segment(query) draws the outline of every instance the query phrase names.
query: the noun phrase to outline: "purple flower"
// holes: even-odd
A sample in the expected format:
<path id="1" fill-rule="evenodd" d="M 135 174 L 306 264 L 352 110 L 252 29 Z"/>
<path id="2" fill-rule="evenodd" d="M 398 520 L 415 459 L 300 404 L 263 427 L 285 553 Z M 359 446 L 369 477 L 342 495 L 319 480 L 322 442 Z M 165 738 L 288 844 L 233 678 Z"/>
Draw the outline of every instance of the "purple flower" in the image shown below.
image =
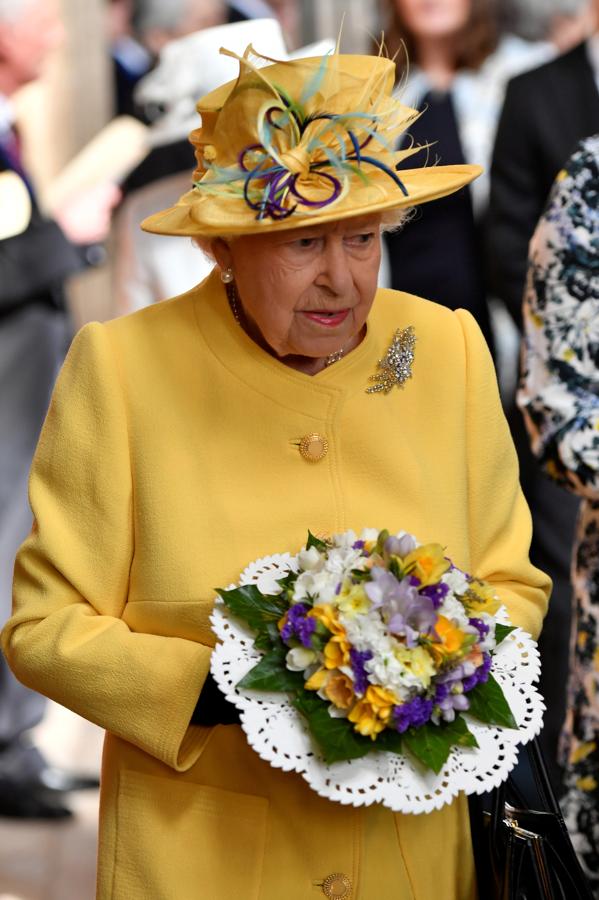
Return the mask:
<path id="1" fill-rule="evenodd" d="M 352 544 L 352 549 L 356 550 L 359 549 L 363 549 L 365 545 L 365 541 L 361 540 L 357 540 Z"/>
<path id="2" fill-rule="evenodd" d="M 468 692 L 474 689 L 479 684 L 484 683 L 488 680 L 490 671 L 492 664 L 492 658 L 490 654 L 486 653 L 483 656 L 483 662 L 473 674 L 463 680 L 463 684 L 464 692 Z"/>
<path id="3" fill-rule="evenodd" d="M 436 584 L 426 586 L 420 591 L 421 595 L 428 597 L 432 602 L 435 609 L 438 609 L 442 604 L 449 591 L 449 586 L 446 584 L 441 582 Z"/>
<path id="4" fill-rule="evenodd" d="M 433 701 L 425 699 L 421 697 L 417 697 L 412 700 L 400 705 L 395 706 L 392 713 L 396 730 L 401 733 L 405 732 L 410 727 L 418 728 L 428 722 L 431 716 L 433 709 Z"/>
<path id="5" fill-rule="evenodd" d="M 420 634 L 432 634 L 437 617 L 432 600 L 420 594 L 407 578 L 400 581 L 391 573 L 381 567 L 374 567 L 371 571 L 372 581 L 365 584 L 364 588 L 375 609 L 380 609 L 386 620 L 390 632 L 396 635 L 405 637 L 407 648 L 415 647 Z"/>
<path id="6" fill-rule="evenodd" d="M 354 676 L 354 683 L 355 693 L 362 696 L 366 691 L 368 684 L 368 675 L 365 669 L 365 663 L 373 657 L 372 651 L 359 651 L 352 647 L 349 652 L 351 664 Z"/>
<path id="7" fill-rule="evenodd" d="M 489 626 L 482 620 L 478 618 L 469 618 L 469 624 L 477 629 L 479 633 L 479 639 L 484 641 L 489 631 Z"/>
<path id="8" fill-rule="evenodd" d="M 286 620 L 281 630 L 281 637 L 286 643 L 295 636 L 299 639 L 303 646 L 311 648 L 311 637 L 316 627 L 316 619 L 313 617 L 308 617 L 309 608 L 306 604 L 298 603 L 289 608 L 286 615 Z"/>
<path id="9" fill-rule="evenodd" d="M 416 548 L 416 543 L 413 537 L 408 534 L 404 534 L 400 538 L 393 536 L 388 537 L 384 545 L 384 551 L 389 555 L 394 555 L 403 558 Z"/>

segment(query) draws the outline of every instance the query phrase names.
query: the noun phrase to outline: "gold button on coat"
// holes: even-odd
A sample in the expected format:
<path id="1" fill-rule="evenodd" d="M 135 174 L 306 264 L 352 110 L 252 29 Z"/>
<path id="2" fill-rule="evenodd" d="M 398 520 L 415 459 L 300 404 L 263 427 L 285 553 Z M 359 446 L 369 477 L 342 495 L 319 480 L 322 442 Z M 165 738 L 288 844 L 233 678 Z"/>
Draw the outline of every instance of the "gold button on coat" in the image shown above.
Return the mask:
<path id="1" fill-rule="evenodd" d="M 328 453 L 328 440 L 323 436 L 317 433 L 310 433 L 302 438 L 299 445 L 300 452 L 303 458 L 310 462 L 318 462 Z"/>
<path id="2" fill-rule="evenodd" d="M 333 873 L 326 878 L 323 883 L 323 893 L 329 898 L 334 898 L 334 900 L 346 900 L 350 897 L 352 885 L 350 878 L 346 875 L 342 873 Z"/>

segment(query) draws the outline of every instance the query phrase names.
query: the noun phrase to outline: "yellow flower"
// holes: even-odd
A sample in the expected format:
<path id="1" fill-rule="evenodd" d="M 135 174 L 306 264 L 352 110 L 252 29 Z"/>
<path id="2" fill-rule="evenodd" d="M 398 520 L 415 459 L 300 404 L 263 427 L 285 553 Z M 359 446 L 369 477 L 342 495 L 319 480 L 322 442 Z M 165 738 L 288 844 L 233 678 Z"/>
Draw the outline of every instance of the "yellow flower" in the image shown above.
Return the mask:
<path id="1" fill-rule="evenodd" d="M 391 692 L 380 686 L 374 685 L 369 685 L 365 695 L 365 700 L 370 703 L 373 708 L 377 713 L 378 716 L 387 721 L 390 717 L 393 706 L 398 703 L 396 696 Z"/>
<path id="2" fill-rule="evenodd" d="M 376 739 L 377 734 L 384 730 L 391 716 L 393 706 L 397 704 L 397 698 L 390 692 L 380 686 L 370 685 L 363 699 L 358 702 L 349 713 L 348 718 L 355 726 L 356 731 L 365 736 L 370 736 L 372 740 Z"/>
<path id="3" fill-rule="evenodd" d="M 394 653 L 395 657 L 419 679 L 424 687 L 428 687 L 433 676 L 436 672 L 435 666 L 429 653 L 424 647 L 418 646 L 411 649 L 400 646 L 396 648 Z"/>
<path id="4" fill-rule="evenodd" d="M 342 673 L 331 674 L 326 683 L 324 691 L 329 700 L 338 708 L 345 710 L 350 708 L 355 698 L 352 681 L 348 676 Z"/>
<path id="5" fill-rule="evenodd" d="M 326 668 L 320 668 L 310 676 L 310 678 L 306 681 L 304 686 L 308 690 L 319 691 L 326 683 L 330 674 Z"/>
<path id="6" fill-rule="evenodd" d="M 580 790 L 587 792 L 593 792 L 597 787 L 597 783 L 596 779 L 592 776 L 587 776 L 576 780 L 576 787 Z"/>
<path id="7" fill-rule="evenodd" d="M 470 614 L 484 612 L 494 616 L 500 606 L 500 601 L 492 585 L 477 579 L 473 579 L 469 584 L 468 590 L 463 599 Z"/>
<path id="8" fill-rule="evenodd" d="M 350 658 L 349 653 L 351 646 L 344 635 L 334 635 L 324 647 L 325 667 L 328 669 L 337 669 L 350 663 Z"/>
<path id="9" fill-rule="evenodd" d="M 362 584 L 353 584 L 348 580 L 346 580 L 339 595 L 338 606 L 341 611 L 352 618 L 358 615 L 368 612 L 371 604 Z"/>
<path id="10" fill-rule="evenodd" d="M 332 605 L 328 604 L 320 604 L 314 606 L 307 615 L 315 617 L 319 621 L 333 634 L 341 635 L 345 636 L 345 631 L 343 627 L 339 622 L 336 616 L 336 612 Z"/>
<path id="11" fill-rule="evenodd" d="M 354 725 L 357 732 L 364 736 L 370 736 L 372 740 L 375 740 L 377 734 L 384 730 L 386 724 L 378 718 L 372 706 L 364 700 L 360 700 L 349 713 L 348 718 Z"/>
<path id="12" fill-rule="evenodd" d="M 441 577 L 450 568 L 450 562 L 444 558 L 444 549 L 440 544 L 430 543 L 416 548 L 404 557 L 403 568 L 421 580 L 422 585 L 429 585 L 438 582 Z"/>
<path id="13" fill-rule="evenodd" d="M 599 646 L 595 651 L 594 653 L 593 660 L 594 667 L 596 671 L 599 671 Z"/>
<path id="14" fill-rule="evenodd" d="M 596 742 L 592 741 L 579 744 L 570 754 L 570 759 L 571 763 L 575 764 L 583 760 L 596 750 Z"/>
<path id="15" fill-rule="evenodd" d="M 586 646 L 588 639 L 588 632 L 582 630 L 578 632 L 577 641 L 577 645 L 580 650 L 584 650 Z"/>
<path id="16" fill-rule="evenodd" d="M 436 663 L 440 665 L 445 661 L 459 656 L 465 637 L 464 633 L 443 615 L 439 615 L 435 626 L 435 630 L 440 640 L 431 642 L 428 646 L 428 651 L 432 656 Z"/>

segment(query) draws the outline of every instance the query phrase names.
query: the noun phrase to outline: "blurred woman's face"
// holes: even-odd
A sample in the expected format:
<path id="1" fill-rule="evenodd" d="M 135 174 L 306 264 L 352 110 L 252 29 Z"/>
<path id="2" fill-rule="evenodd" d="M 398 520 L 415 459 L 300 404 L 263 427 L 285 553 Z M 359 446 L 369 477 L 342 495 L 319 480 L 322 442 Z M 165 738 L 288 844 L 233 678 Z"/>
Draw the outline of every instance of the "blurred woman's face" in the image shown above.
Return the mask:
<path id="1" fill-rule="evenodd" d="M 449 37 L 466 27 L 471 13 L 472 5 L 472 0 L 394 0 L 395 7 L 404 22 L 407 29 L 413 34 L 416 39 L 429 39 Z"/>

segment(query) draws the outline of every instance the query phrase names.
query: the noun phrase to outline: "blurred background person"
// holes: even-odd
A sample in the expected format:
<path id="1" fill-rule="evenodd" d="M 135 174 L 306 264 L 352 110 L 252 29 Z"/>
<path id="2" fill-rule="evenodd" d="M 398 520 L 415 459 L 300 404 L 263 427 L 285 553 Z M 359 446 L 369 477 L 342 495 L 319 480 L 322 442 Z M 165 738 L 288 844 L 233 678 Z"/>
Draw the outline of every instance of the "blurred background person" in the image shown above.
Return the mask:
<path id="1" fill-rule="evenodd" d="M 488 231 L 490 276 L 494 292 L 503 302 L 520 330 L 529 241 L 546 202 L 553 181 L 580 139 L 599 131 L 599 34 L 595 31 L 588 38 L 557 58 L 510 81 L 498 127 L 492 162 L 489 225 Z M 542 658 L 552 662 L 542 670 L 541 689 L 548 701 L 543 741 L 554 778 L 559 783 L 559 772 L 555 765 L 560 728 L 565 713 L 568 658 L 564 650 L 564 635 L 569 633 L 572 590 L 570 574 L 570 549 L 574 536 L 578 504 L 577 498 L 564 493 L 542 473 L 531 451 L 521 414 L 515 406 L 515 384 L 512 394 L 506 398 L 506 411 L 520 460 L 521 483 L 533 517 L 534 527 L 530 558 L 553 578 L 552 601 L 540 640 Z M 599 0 L 594 0 L 589 9 L 596 15 L 599 11 Z"/>
<path id="2" fill-rule="evenodd" d="M 102 185 L 63 204 L 54 221 L 42 216 L 26 166 L 10 100 L 19 89 L 39 77 L 49 55 L 60 45 L 65 35 L 55 0 L 0 0 L 0 170 L 19 173 L 31 194 L 32 214 L 29 227 L 21 234 L 0 241 L 0 622 L 10 615 L 12 573 L 16 549 L 32 527 L 27 497 L 28 470 L 56 376 L 72 335 L 62 291 L 67 278 L 86 266 L 89 246 L 105 238 L 118 192 L 113 185 Z M 42 718 L 46 700 L 16 682 L 0 653 L 0 814 L 18 817 L 57 818 L 70 815 L 63 796 L 65 791 L 88 785 L 89 781 L 50 768 L 38 750 L 29 742 L 29 732 Z"/>
<path id="3" fill-rule="evenodd" d="M 583 498 L 572 556 L 574 596 L 567 712 L 563 734 L 562 758 L 565 772 L 562 807 L 576 850 L 595 891 L 599 895 L 599 399 L 599 134 L 582 142 L 559 176 L 530 244 L 529 265 L 524 307 L 525 346 L 521 387 L 518 399 L 525 416 L 532 448 L 543 469 L 561 487 Z"/>
<path id="4" fill-rule="evenodd" d="M 505 86 L 511 76 L 548 58 L 554 52 L 549 44 L 532 44 L 515 35 L 501 33 L 497 6 L 490 0 L 384 0 L 381 15 L 389 54 L 397 53 L 398 87 L 406 103 L 425 112 L 408 130 L 415 144 L 426 144 L 433 139 L 429 151 L 431 163 L 453 164 L 476 162 L 487 170 Z M 421 208 L 401 233 L 386 235 L 392 287 L 428 297 L 452 309 L 466 308 L 474 315 L 492 349 L 494 345 L 485 279 L 482 236 L 488 205 L 488 175 L 481 176 L 478 183 L 438 202 L 435 209 Z M 408 158 L 405 169 L 412 164 Z"/>
<path id="5" fill-rule="evenodd" d="M 106 7 L 106 34 L 108 46 L 113 64 L 114 100 L 114 115 L 140 115 L 133 98 L 135 86 L 151 67 L 153 62 L 151 51 L 139 40 L 133 22 L 136 0 L 108 0 Z"/>
<path id="6" fill-rule="evenodd" d="M 190 174 L 195 164 L 193 149 L 187 136 L 197 123 L 196 99 L 238 75 L 238 61 L 219 53 L 222 45 L 242 55 L 249 44 L 262 54 L 280 60 L 290 58 L 280 23 L 274 18 L 241 21 L 200 31 L 169 43 L 162 49 L 158 65 L 137 85 L 136 96 L 139 106 L 162 111 L 150 130 L 151 151 L 126 181 L 126 195 L 116 215 L 113 239 L 114 268 L 113 291 L 114 313 L 120 315 L 189 290 L 208 274 L 214 265 L 192 242 L 170 237 L 160 237 L 140 230 L 140 222 L 157 209 L 170 206 L 191 187 Z M 296 50 L 291 56 L 323 55 L 334 47 L 334 40 L 327 40 Z"/>
<path id="7" fill-rule="evenodd" d="M 593 28 L 593 10 L 589 0 L 513 0 L 505 4 L 505 20 L 516 33 L 530 41 L 549 40 L 560 53 L 566 52 L 585 39 Z"/>

